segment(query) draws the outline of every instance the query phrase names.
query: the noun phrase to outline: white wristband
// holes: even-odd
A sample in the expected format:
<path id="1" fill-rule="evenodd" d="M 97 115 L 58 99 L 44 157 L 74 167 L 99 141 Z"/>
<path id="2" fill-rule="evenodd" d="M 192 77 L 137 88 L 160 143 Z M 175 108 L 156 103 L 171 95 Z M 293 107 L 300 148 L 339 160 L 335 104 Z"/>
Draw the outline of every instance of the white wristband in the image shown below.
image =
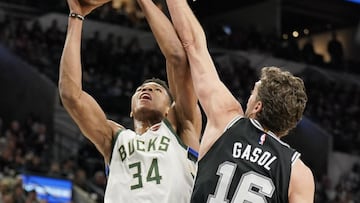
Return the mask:
<path id="1" fill-rule="evenodd" d="M 70 12 L 69 17 L 76 18 L 83 21 L 85 18 L 85 17 L 79 14 L 75 13 L 71 13 Z"/>

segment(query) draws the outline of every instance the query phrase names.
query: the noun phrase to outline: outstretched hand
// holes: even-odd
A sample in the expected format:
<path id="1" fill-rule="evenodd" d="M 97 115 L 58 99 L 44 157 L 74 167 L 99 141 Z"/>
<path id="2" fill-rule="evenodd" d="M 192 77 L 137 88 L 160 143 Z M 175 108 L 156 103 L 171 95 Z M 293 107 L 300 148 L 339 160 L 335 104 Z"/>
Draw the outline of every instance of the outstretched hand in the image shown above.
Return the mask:
<path id="1" fill-rule="evenodd" d="M 106 3 L 112 1 L 110 0 L 67 0 L 70 12 L 73 12 L 81 15 L 84 16 L 88 15 L 93 10 L 101 6 Z"/>

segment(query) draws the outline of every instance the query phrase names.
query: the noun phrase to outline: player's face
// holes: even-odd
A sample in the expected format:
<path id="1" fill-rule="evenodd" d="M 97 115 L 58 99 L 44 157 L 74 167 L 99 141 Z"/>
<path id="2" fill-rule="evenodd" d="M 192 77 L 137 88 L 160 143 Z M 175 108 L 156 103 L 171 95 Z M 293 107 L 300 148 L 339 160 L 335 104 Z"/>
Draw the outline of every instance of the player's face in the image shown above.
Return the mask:
<path id="1" fill-rule="evenodd" d="M 245 116 L 251 118 L 255 118 L 256 113 L 260 111 L 261 109 L 261 102 L 257 100 L 258 93 L 258 89 L 261 83 L 261 81 L 257 81 L 259 82 L 256 82 L 249 98 L 247 103 L 247 107 L 245 112 Z"/>
<path id="2" fill-rule="evenodd" d="M 134 116 L 145 113 L 159 113 L 164 116 L 166 116 L 167 112 L 168 111 L 170 106 L 169 102 L 169 96 L 167 93 L 166 89 L 160 85 L 154 82 L 150 82 L 144 84 L 137 88 L 133 96 L 132 97 L 132 111 Z"/>

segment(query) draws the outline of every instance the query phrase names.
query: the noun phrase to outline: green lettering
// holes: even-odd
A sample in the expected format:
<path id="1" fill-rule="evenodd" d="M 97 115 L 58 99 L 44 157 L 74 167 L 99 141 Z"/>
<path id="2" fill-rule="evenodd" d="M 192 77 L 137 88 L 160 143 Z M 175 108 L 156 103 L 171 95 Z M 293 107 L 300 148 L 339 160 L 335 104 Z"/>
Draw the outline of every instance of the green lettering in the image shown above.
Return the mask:
<path id="1" fill-rule="evenodd" d="M 155 184 L 160 184 L 160 179 L 161 181 L 162 177 L 159 173 L 158 162 L 156 158 L 155 157 L 152 162 L 150 167 L 148 171 L 147 178 L 147 182 L 154 181 L 157 183 Z"/>
<path id="2" fill-rule="evenodd" d="M 131 140 L 128 144 L 129 150 L 129 156 L 133 154 L 135 150 L 134 141 L 135 140 Z"/>
<path id="3" fill-rule="evenodd" d="M 164 137 L 164 135 L 161 139 L 160 143 L 159 150 L 166 151 L 167 151 L 169 145 L 170 139 L 168 137 Z"/>
<path id="4" fill-rule="evenodd" d="M 151 149 L 151 147 L 154 152 L 155 150 L 155 143 L 157 139 L 157 137 L 153 139 L 150 139 L 148 147 L 148 151 L 152 150 Z"/>
<path id="5" fill-rule="evenodd" d="M 126 152 L 124 146 L 125 145 L 121 145 L 119 149 L 117 150 L 119 151 L 121 160 L 124 161 L 127 155 L 126 156 Z"/>
<path id="6" fill-rule="evenodd" d="M 137 140 L 137 150 L 139 151 L 143 151 L 144 153 L 145 149 L 144 146 L 145 142 L 141 140 Z"/>
<path id="7" fill-rule="evenodd" d="M 133 178 L 138 180 L 137 183 L 138 184 L 131 185 L 130 189 L 132 190 L 140 188 L 144 187 L 143 186 L 141 172 L 141 163 L 139 162 L 135 162 L 137 163 L 130 164 L 129 167 L 130 171 L 133 168 L 135 168 L 136 172 L 133 174 Z"/>
<path id="8" fill-rule="evenodd" d="M 130 187 L 131 190 L 134 190 L 139 188 L 143 188 L 143 177 L 142 170 L 141 166 L 142 166 L 141 162 L 136 162 L 129 165 L 129 169 L 131 172 L 132 176 L 134 180 L 132 185 Z M 162 179 L 162 177 L 160 174 L 160 172 L 158 164 L 158 161 L 155 157 L 152 161 L 150 166 L 148 170 L 147 171 L 146 182 L 150 182 L 154 181 L 156 184 L 160 184 Z"/>

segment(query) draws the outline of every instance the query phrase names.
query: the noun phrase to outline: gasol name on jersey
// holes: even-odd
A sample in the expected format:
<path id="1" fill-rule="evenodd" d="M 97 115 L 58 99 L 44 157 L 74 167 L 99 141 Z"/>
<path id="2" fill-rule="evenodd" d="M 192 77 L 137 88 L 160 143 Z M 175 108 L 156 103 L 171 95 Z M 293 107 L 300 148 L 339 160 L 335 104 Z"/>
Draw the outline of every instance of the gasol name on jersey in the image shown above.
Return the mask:
<path id="1" fill-rule="evenodd" d="M 242 143 L 238 142 L 235 142 L 233 146 L 233 156 L 234 158 L 238 158 L 249 161 L 263 167 L 267 170 L 271 170 L 271 165 L 277 158 L 278 157 L 274 156 L 269 152 L 257 147 L 253 147 L 252 145 L 248 144 L 244 147 Z"/>
<path id="2" fill-rule="evenodd" d="M 127 158 L 126 157 L 130 156 L 136 151 L 147 152 L 162 151 L 166 152 L 168 149 L 170 143 L 170 139 L 168 137 L 164 136 L 160 136 L 153 138 L 146 141 L 137 139 L 133 139 L 128 142 L 127 147 L 124 146 L 124 144 L 119 147 L 118 151 L 120 155 L 121 160 L 123 161 Z"/>

